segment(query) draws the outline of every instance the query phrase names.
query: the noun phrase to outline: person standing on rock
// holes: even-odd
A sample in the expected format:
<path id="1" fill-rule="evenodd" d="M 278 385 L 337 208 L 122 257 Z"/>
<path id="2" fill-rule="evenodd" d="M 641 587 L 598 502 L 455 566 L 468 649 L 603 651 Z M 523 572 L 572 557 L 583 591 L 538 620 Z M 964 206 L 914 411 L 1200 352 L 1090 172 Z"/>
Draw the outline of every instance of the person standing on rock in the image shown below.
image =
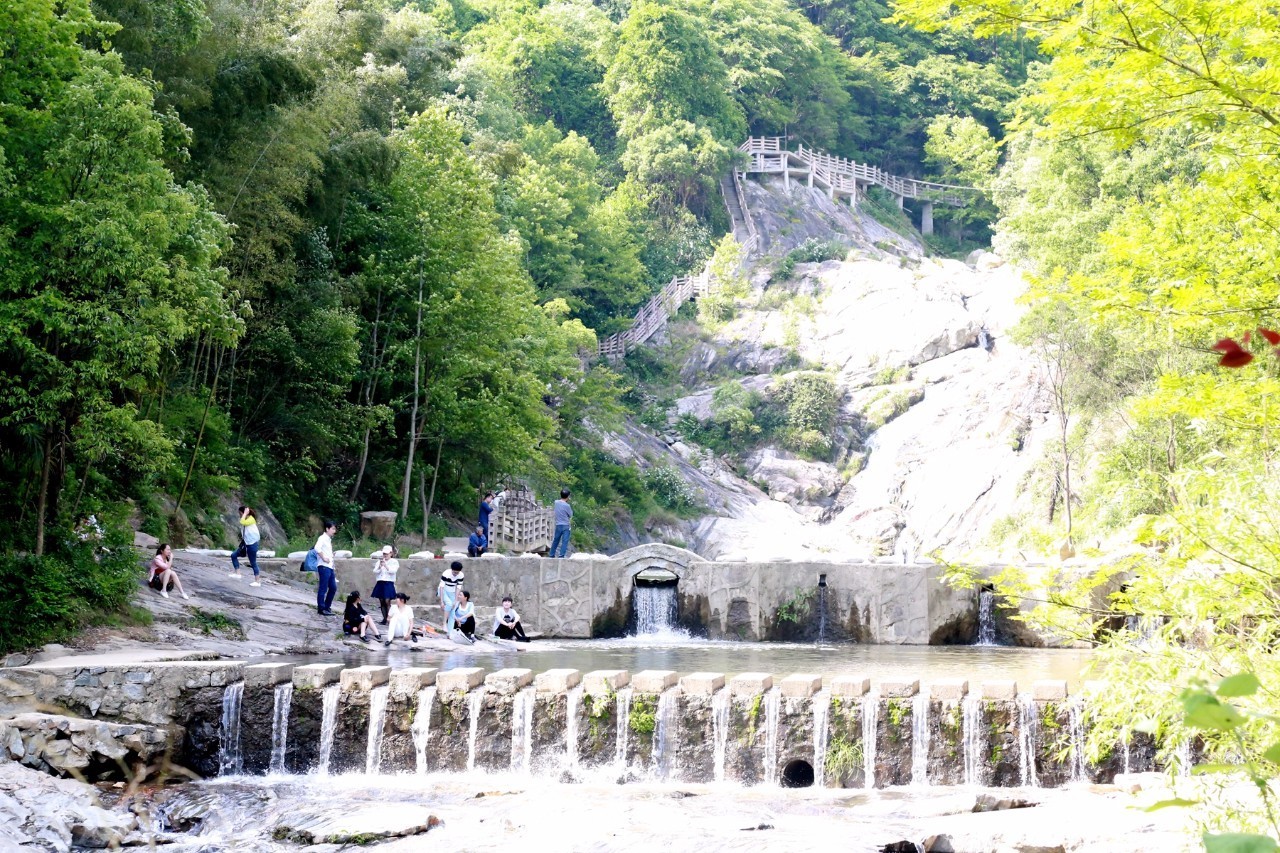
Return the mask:
<path id="1" fill-rule="evenodd" d="M 570 535 L 573 510 L 569 501 L 570 493 L 569 489 L 561 489 L 560 498 L 554 502 L 553 508 L 555 529 L 554 536 L 549 553 L 549 557 L 565 557 L 570 543 Z"/>
<path id="2" fill-rule="evenodd" d="M 317 591 L 317 610 L 322 615 L 335 615 L 330 608 L 337 591 L 334 551 L 332 538 L 336 533 L 337 523 L 326 518 L 323 523 L 324 529 L 314 546 L 317 557 L 317 568 L 319 581 Z"/>
<path id="3" fill-rule="evenodd" d="M 260 586 L 260 572 L 257 560 L 261 540 L 261 536 L 254 509 L 248 506 L 239 506 L 240 535 L 241 547 L 232 553 L 232 570 L 230 574 L 231 578 L 241 578 L 239 559 L 242 549 L 247 558 L 254 575 L 254 579 L 249 586 L 256 587 Z"/>
<path id="4" fill-rule="evenodd" d="M 479 506 L 478 525 L 482 530 L 483 535 L 487 543 L 490 535 L 490 516 L 494 507 L 495 494 L 491 490 L 486 493 Z"/>
<path id="5" fill-rule="evenodd" d="M 399 566 L 395 549 L 392 545 L 386 545 L 373 557 L 375 577 L 375 584 L 371 596 L 379 602 L 382 615 L 382 625 L 387 625 L 392 601 L 397 598 L 397 591 L 395 585 Z"/>
<path id="6" fill-rule="evenodd" d="M 450 630 L 451 612 L 457 597 L 457 593 L 464 581 L 463 566 L 459 561 L 453 561 L 447 571 L 443 573 L 437 590 L 437 598 L 443 614 L 443 628 L 446 633 Z"/>

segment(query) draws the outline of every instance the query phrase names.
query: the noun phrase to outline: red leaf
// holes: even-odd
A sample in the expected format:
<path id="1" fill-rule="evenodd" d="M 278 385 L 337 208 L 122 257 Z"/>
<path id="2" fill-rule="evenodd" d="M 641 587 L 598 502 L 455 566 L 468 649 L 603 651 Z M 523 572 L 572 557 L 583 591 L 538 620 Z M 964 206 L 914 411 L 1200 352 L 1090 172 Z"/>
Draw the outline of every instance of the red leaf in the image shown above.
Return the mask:
<path id="1" fill-rule="evenodd" d="M 1221 351 L 1228 354 L 1244 352 L 1242 346 L 1232 338 L 1225 338 L 1218 341 L 1212 348 L 1212 349 Z"/>
<path id="2" fill-rule="evenodd" d="M 1271 346 L 1275 346 L 1280 345 L 1280 333 L 1266 328 L 1259 327 L 1257 332 L 1264 337 Z"/>
<path id="3" fill-rule="evenodd" d="M 1254 356 L 1250 353 L 1238 349 L 1225 353 L 1219 361 L 1220 366 L 1232 368 L 1236 368 L 1245 366 L 1253 360 Z"/>

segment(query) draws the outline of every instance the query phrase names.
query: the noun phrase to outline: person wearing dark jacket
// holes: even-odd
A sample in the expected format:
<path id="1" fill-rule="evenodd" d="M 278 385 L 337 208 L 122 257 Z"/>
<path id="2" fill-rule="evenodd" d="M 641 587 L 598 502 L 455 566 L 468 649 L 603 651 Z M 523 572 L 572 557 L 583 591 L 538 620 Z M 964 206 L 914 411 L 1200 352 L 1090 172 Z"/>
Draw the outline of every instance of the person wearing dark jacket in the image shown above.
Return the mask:
<path id="1" fill-rule="evenodd" d="M 343 621 L 343 632 L 347 635 L 357 635 L 366 642 L 371 641 L 367 633 L 372 632 L 374 637 L 380 639 L 380 635 L 372 618 L 361 604 L 361 597 L 359 591 L 352 591 L 346 599 Z"/>
<path id="2" fill-rule="evenodd" d="M 494 506 L 495 496 L 493 491 L 488 491 L 480 503 L 478 517 L 478 525 L 481 529 L 486 540 L 490 537 L 490 516 Z"/>

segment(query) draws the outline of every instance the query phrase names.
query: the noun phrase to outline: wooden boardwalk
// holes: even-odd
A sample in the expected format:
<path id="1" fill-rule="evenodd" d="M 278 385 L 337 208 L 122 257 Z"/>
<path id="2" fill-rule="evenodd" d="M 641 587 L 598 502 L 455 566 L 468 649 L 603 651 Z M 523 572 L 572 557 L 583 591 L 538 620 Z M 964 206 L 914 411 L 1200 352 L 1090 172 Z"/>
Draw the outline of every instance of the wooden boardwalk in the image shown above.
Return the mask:
<path id="1" fill-rule="evenodd" d="M 748 157 L 745 169 L 735 169 L 720 181 L 721 193 L 733 224 L 733 234 L 747 255 L 758 247 L 758 234 L 747 204 L 742 181 L 743 174 L 781 174 L 786 184 L 795 179 L 826 191 L 832 199 L 847 199 L 851 207 L 872 186 L 880 186 L 895 196 L 900 208 L 905 198 L 919 199 L 922 204 L 922 233 L 932 233 L 932 207 L 934 203 L 961 207 L 978 188 L 949 185 L 896 176 L 875 167 L 800 146 L 797 151 L 787 150 L 783 137 L 751 137 L 738 148 Z M 664 327 L 684 302 L 706 294 L 715 283 L 708 264 L 699 274 L 675 277 L 640 309 L 629 328 L 599 341 L 597 356 L 613 361 L 623 358 L 629 349 L 643 343 Z"/>

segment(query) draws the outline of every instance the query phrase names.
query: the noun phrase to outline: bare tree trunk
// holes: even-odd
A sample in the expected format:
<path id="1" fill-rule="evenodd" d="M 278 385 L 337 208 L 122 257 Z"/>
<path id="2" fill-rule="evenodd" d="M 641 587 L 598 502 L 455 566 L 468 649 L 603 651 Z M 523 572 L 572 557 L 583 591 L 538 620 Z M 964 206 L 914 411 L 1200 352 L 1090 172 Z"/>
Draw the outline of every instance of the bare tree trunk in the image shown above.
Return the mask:
<path id="1" fill-rule="evenodd" d="M 193 446 L 189 465 L 174 512 L 175 517 L 180 511 L 192 477 L 199 449 L 207 423 L 208 414 L 216 396 L 222 360 L 219 356 L 214 372 L 213 382 L 204 409 L 199 429 Z"/>
<path id="2" fill-rule="evenodd" d="M 371 407 L 376 385 L 376 379 L 381 360 L 378 352 L 379 332 L 382 298 L 381 289 L 379 289 L 371 345 L 371 357 L 370 374 L 365 384 L 364 401 L 366 408 Z M 371 440 L 371 427 L 366 427 L 358 472 L 348 500 L 353 503 L 356 501 L 366 469 Z"/>
<path id="3" fill-rule="evenodd" d="M 418 438 L 418 426 L 417 419 L 419 404 L 421 377 L 421 349 L 422 289 L 421 261 L 419 264 L 419 289 L 415 335 L 415 364 L 413 398 L 410 422 L 410 432 L 405 473 L 402 486 L 402 505 L 400 518 L 404 520 L 407 516 L 412 479 L 413 462 Z"/>
<path id="4" fill-rule="evenodd" d="M 35 549 L 35 555 L 38 557 L 43 555 L 45 550 L 45 542 L 46 520 L 49 502 L 49 485 L 52 467 L 52 443 L 49 435 L 46 431 L 44 443 L 44 457 L 42 461 L 41 478 L 37 511 L 37 527 Z"/>
<path id="5" fill-rule="evenodd" d="M 418 478 L 418 489 L 421 506 L 423 514 L 422 529 L 422 541 L 424 549 L 428 538 L 429 518 L 429 506 L 427 498 L 425 483 L 425 471 L 419 467 Z"/>
<path id="6" fill-rule="evenodd" d="M 433 471 L 430 494 L 425 506 L 424 519 L 428 519 L 433 506 L 439 470 L 443 440 L 443 435 L 437 439 L 437 449 Z M 424 537 L 425 535 L 427 521 L 424 520 Z"/>

